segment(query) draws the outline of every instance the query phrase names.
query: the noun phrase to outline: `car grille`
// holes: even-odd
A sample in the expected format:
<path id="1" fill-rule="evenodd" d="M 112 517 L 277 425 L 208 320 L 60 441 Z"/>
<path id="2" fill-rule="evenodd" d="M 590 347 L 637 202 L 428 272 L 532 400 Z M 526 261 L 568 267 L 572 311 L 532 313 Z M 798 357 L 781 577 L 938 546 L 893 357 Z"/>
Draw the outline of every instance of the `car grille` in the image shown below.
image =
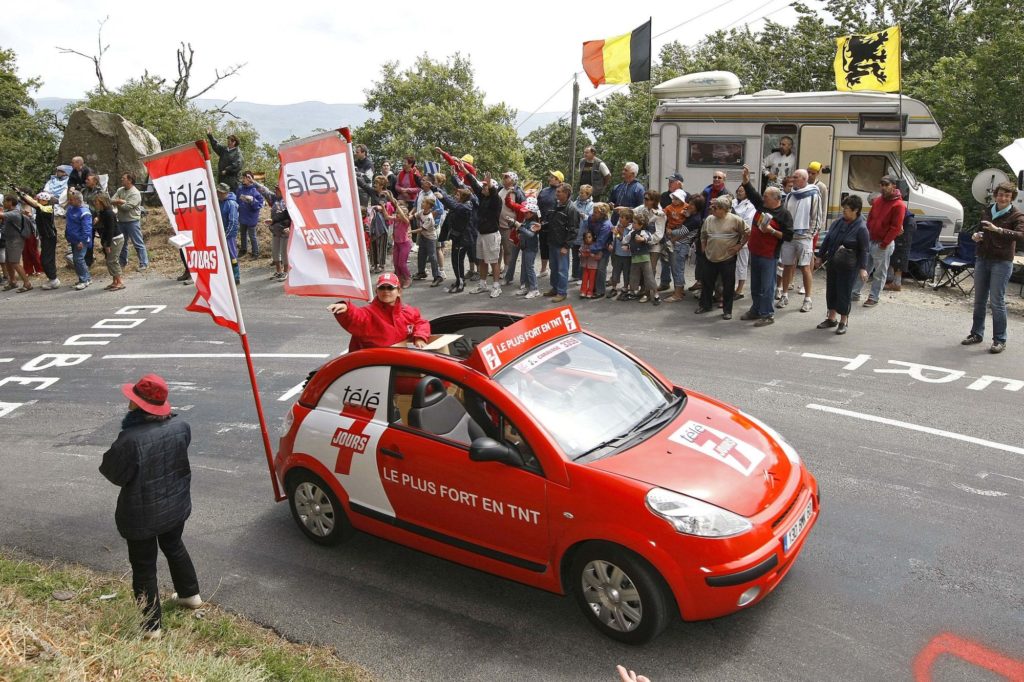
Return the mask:
<path id="1" fill-rule="evenodd" d="M 772 528 L 773 530 L 778 527 L 791 511 L 796 503 L 801 497 L 805 487 L 801 486 L 796 493 L 791 501 L 779 516 L 774 519 L 772 523 Z"/>

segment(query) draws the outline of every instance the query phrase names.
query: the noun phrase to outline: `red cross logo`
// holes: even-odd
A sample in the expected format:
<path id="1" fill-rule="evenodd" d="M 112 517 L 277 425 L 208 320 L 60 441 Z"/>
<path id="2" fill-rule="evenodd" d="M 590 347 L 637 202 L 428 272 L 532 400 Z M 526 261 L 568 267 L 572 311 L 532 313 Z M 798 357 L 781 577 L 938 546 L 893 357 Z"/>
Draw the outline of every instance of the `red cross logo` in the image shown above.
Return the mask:
<path id="1" fill-rule="evenodd" d="M 309 250 L 319 250 L 324 257 L 329 277 L 333 279 L 353 279 L 350 271 L 343 261 L 341 255 L 341 250 L 350 248 L 338 224 L 319 224 L 314 211 L 324 209 L 342 209 L 340 197 L 334 192 L 322 193 L 307 191 L 300 194 L 291 194 L 292 198 L 302 217 L 304 225 L 300 230 L 300 235 Z"/>
<path id="2" fill-rule="evenodd" d="M 349 404 L 345 404 L 340 415 L 354 420 L 350 428 L 337 428 L 332 439 L 331 445 L 338 448 L 338 455 L 334 469 L 335 473 L 346 475 L 350 473 L 352 460 L 355 454 L 364 452 L 369 442 L 369 436 L 365 435 L 364 430 L 373 412 L 360 406 Z"/>
<path id="3" fill-rule="evenodd" d="M 215 254 L 212 258 L 204 258 L 210 252 L 216 253 L 216 246 L 208 245 L 207 236 L 206 212 L 193 207 L 184 207 L 175 210 L 175 221 L 179 232 L 190 232 L 193 245 L 185 248 L 186 259 L 190 264 L 190 269 L 195 276 L 195 284 L 197 292 L 196 299 L 203 298 L 209 301 L 212 295 L 211 286 L 211 277 L 218 271 L 219 262 Z"/>

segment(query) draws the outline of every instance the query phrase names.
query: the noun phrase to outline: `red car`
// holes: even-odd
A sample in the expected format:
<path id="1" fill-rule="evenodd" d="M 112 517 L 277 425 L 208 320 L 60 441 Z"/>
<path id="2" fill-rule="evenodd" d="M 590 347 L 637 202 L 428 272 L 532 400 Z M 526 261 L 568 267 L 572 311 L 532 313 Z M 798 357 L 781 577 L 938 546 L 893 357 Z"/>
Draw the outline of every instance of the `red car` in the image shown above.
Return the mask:
<path id="1" fill-rule="evenodd" d="M 500 313 L 459 313 L 431 321 L 435 351 L 398 347 L 362 350 L 330 360 L 313 375 L 287 417 L 275 463 L 299 528 L 317 544 L 334 544 L 361 530 L 468 566 L 557 593 L 572 593 L 592 623 L 607 636 L 629 643 L 645 643 L 663 630 L 674 615 L 693 621 L 726 615 L 764 599 L 789 571 L 820 511 L 817 483 L 793 449 L 772 429 L 733 407 L 675 385 L 630 353 L 582 329 L 570 306 L 524 316 Z"/>

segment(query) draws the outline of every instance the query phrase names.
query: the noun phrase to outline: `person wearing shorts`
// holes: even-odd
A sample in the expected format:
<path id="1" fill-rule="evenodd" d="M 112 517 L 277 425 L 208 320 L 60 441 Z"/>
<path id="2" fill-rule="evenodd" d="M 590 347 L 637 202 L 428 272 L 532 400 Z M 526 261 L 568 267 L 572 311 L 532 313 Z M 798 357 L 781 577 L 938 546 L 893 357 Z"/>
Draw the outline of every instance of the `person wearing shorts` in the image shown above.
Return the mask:
<path id="1" fill-rule="evenodd" d="M 818 188 L 809 182 L 809 173 L 804 169 L 797 169 L 793 174 L 793 190 L 787 195 L 784 205 L 793 218 L 794 235 L 792 241 L 783 243 L 781 254 L 781 262 L 783 266 L 782 293 L 779 302 L 779 308 L 788 305 L 788 289 L 796 269 L 799 269 L 802 275 L 804 299 L 799 312 L 809 312 L 812 308 L 812 293 L 813 273 L 812 264 L 814 239 L 821 228 L 820 222 L 821 212 L 820 208 L 821 198 Z"/>

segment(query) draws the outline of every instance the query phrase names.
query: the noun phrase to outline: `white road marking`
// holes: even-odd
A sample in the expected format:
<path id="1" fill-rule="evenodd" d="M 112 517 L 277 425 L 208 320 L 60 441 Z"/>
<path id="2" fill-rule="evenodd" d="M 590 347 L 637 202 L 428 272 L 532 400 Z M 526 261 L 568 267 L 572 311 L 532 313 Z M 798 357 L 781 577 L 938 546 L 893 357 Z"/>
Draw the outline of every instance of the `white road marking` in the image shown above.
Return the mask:
<path id="1" fill-rule="evenodd" d="M 303 390 L 304 385 L 305 381 L 299 383 L 280 396 L 277 400 L 280 401 L 286 401 L 298 394 Z"/>
<path id="2" fill-rule="evenodd" d="M 102 359 L 165 359 L 218 358 L 245 358 L 243 353 L 180 353 L 176 354 L 118 354 L 104 355 Z M 258 358 L 299 359 L 322 359 L 331 356 L 328 354 L 321 354 L 309 353 L 305 354 L 273 353 L 253 353 L 251 357 Z"/>
<path id="3" fill-rule="evenodd" d="M 10 362 L 14 361 L 14 358 L 0 358 L 0 363 L 3 363 Z"/>
<path id="4" fill-rule="evenodd" d="M 1016 454 L 1024 455 L 1024 448 L 1014 446 L 966 435 L 901 421 L 879 416 L 856 412 L 835 407 L 813 404 L 805 405 L 809 409 L 821 411 L 887 425 L 939 436 L 951 439 L 983 446 Z"/>
<path id="5" fill-rule="evenodd" d="M 985 479 L 990 476 L 997 476 L 1024 483 L 1024 478 L 1020 478 L 995 472 L 979 472 L 977 475 L 978 478 Z"/>
<path id="6" fill-rule="evenodd" d="M 952 483 L 953 487 L 963 491 L 986 497 L 1003 497 L 1008 496 L 1008 493 L 1000 491 L 978 489 L 959 483 Z"/>
<path id="7" fill-rule="evenodd" d="M 192 468 L 207 470 L 212 471 L 229 474 L 237 475 L 237 468 L 230 470 L 196 464 L 191 464 Z"/>

